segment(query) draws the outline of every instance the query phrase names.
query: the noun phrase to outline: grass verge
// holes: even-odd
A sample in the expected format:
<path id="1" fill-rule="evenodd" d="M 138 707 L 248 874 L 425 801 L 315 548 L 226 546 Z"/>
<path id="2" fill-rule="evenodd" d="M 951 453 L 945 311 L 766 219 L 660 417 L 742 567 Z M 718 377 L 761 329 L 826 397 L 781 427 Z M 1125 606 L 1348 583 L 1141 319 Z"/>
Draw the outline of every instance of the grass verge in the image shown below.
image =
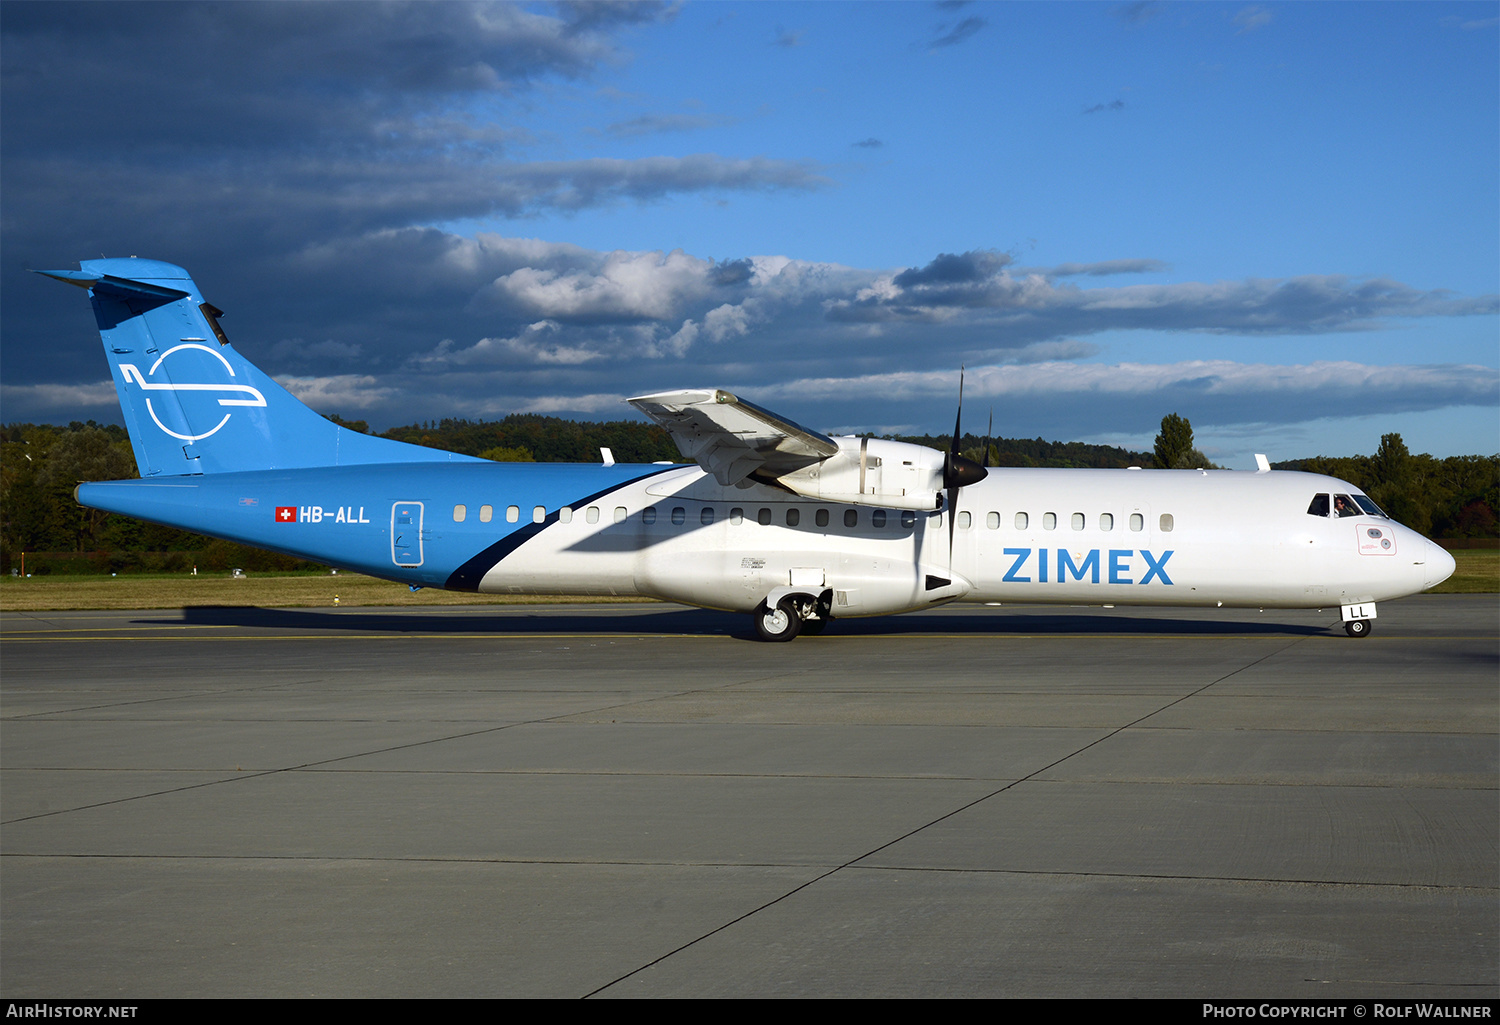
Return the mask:
<path id="1" fill-rule="evenodd" d="M 1429 593 L 1490 593 L 1500 591 L 1500 549 L 1457 549 L 1449 552 L 1457 563 L 1454 574 L 1442 584 Z"/>

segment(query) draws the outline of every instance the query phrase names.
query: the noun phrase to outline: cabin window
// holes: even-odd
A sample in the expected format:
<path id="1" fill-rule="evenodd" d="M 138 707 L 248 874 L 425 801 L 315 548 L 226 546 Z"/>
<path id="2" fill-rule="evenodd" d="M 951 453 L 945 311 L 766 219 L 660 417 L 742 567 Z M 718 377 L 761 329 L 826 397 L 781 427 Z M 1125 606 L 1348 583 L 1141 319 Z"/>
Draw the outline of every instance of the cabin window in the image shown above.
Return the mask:
<path id="1" fill-rule="evenodd" d="M 479 518 L 482 523 L 489 523 L 493 518 L 493 507 L 490 505 L 481 505 L 479 512 Z"/>
<path id="2" fill-rule="evenodd" d="M 1016 530 L 1024 530 L 1028 529 L 1029 523 L 1029 515 L 1025 512 L 1016 512 L 1014 522 Z"/>
<path id="3" fill-rule="evenodd" d="M 957 524 L 960 529 L 970 529 L 972 520 L 971 513 L 967 511 L 961 511 L 958 515 L 958 522 Z"/>
<path id="4" fill-rule="evenodd" d="M 569 507 L 560 507 L 558 515 L 559 523 L 570 523 L 573 515 L 573 510 Z"/>
<path id="5" fill-rule="evenodd" d="M 1056 513 L 1050 512 L 1046 512 L 1043 516 L 1043 528 L 1050 531 L 1056 529 L 1057 521 Z"/>
<path id="6" fill-rule="evenodd" d="M 673 525 L 683 525 L 685 522 L 685 509 L 682 507 L 673 507 L 670 518 Z"/>
<path id="7" fill-rule="evenodd" d="M 827 527 L 829 523 L 829 513 L 827 509 L 818 509 L 815 514 L 815 525 L 819 527 Z"/>
<path id="8" fill-rule="evenodd" d="M 599 522 L 599 511 L 598 507 L 591 506 L 586 509 L 586 521 L 591 524 Z"/>
<path id="9" fill-rule="evenodd" d="M 944 514 L 940 512 L 928 515 L 933 529 L 939 529 L 943 526 L 944 518 Z"/>
<path id="10" fill-rule="evenodd" d="M 743 508 L 735 507 L 730 510 L 729 518 L 732 525 L 738 525 L 742 524 L 744 517 Z"/>
<path id="11" fill-rule="evenodd" d="M 546 516 L 546 510 L 544 506 L 539 505 L 533 507 L 533 523 L 541 523 L 545 522 Z"/>
<path id="12" fill-rule="evenodd" d="M 915 511 L 905 510 L 900 513 L 900 524 L 902 528 L 912 528 L 915 524 Z"/>
<path id="13" fill-rule="evenodd" d="M 1085 527 L 1085 515 L 1076 511 L 1071 517 L 1071 528 L 1076 531 L 1082 531 Z"/>
<path id="14" fill-rule="evenodd" d="M 467 512 L 465 504 L 456 504 L 453 510 L 453 518 L 455 522 L 461 523 L 465 521 Z"/>
<path id="15" fill-rule="evenodd" d="M 1109 513 L 1102 513 L 1099 518 L 1099 528 L 1103 531 L 1112 531 L 1113 527 L 1113 516 Z"/>
<path id="16" fill-rule="evenodd" d="M 986 522 L 987 529 L 998 529 L 1000 525 L 1000 514 L 996 511 L 991 511 L 987 513 Z"/>
<path id="17" fill-rule="evenodd" d="M 858 524 L 858 514 L 857 510 L 851 508 L 844 511 L 843 520 L 845 528 L 855 528 Z"/>
<path id="18" fill-rule="evenodd" d="M 707 506 L 702 509 L 700 516 L 700 521 L 704 526 L 712 525 L 715 519 L 715 513 L 713 508 Z"/>
<path id="19" fill-rule="evenodd" d="M 872 514 L 872 526 L 879 528 L 886 526 L 886 511 L 882 509 L 875 509 Z"/>
<path id="20" fill-rule="evenodd" d="M 1139 532 L 1143 530 L 1144 526 L 1144 522 L 1143 515 L 1139 513 L 1133 513 L 1130 517 L 1129 524 L 1130 530 L 1134 532 Z"/>
<path id="21" fill-rule="evenodd" d="M 798 526 L 800 522 L 800 510 L 794 507 L 788 507 L 785 516 L 785 521 L 787 526 Z"/>
<path id="22" fill-rule="evenodd" d="M 614 522 L 618 524 L 626 522 L 628 516 L 628 512 L 626 507 L 621 506 L 614 509 Z"/>
<path id="23" fill-rule="evenodd" d="M 760 508 L 757 514 L 757 522 L 761 525 L 770 525 L 772 522 L 772 511 L 768 508 Z"/>
<path id="24" fill-rule="evenodd" d="M 1328 516 L 1329 512 L 1329 495 L 1325 493 L 1323 494 L 1316 494 L 1313 498 L 1307 510 L 1307 514 L 1315 516 L 1324 517 Z"/>
<path id="25" fill-rule="evenodd" d="M 641 516 L 642 523 L 648 525 L 654 524 L 656 520 L 656 508 L 653 506 L 643 509 Z"/>
<path id="26" fill-rule="evenodd" d="M 507 506 L 506 515 L 507 522 L 514 523 L 519 521 L 519 507 L 515 505 Z"/>
<path id="27" fill-rule="evenodd" d="M 1159 518 L 1159 529 L 1164 532 L 1171 532 L 1174 527 L 1174 519 L 1172 514 L 1162 514 Z"/>

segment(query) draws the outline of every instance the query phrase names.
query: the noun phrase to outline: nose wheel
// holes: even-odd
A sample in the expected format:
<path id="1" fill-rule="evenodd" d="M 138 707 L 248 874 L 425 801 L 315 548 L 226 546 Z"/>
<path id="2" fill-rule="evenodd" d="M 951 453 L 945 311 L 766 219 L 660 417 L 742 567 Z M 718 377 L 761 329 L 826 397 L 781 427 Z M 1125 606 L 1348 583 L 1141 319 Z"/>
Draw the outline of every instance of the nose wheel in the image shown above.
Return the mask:
<path id="1" fill-rule="evenodd" d="M 1344 628 L 1349 636 L 1355 638 L 1361 638 L 1366 637 L 1370 634 L 1372 626 L 1372 621 L 1367 619 L 1353 619 L 1344 623 Z"/>

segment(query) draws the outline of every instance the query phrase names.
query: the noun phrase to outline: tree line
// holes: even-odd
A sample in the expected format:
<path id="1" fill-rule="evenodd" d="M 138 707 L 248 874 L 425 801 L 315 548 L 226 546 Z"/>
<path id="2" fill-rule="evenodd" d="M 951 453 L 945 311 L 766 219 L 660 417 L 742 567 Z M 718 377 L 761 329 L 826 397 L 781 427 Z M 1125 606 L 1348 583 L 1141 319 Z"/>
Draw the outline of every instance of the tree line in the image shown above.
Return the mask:
<path id="1" fill-rule="evenodd" d="M 76 421 L 65 426 L 12 424 L 0 427 L 0 574 L 17 568 L 21 552 L 73 553 L 69 559 L 50 558 L 48 568 L 74 572 L 217 570 L 239 567 L 249 570 L 313 569 L 314 564 L 173 528 L 83 508 L 72 499 L 78 482 L 137 477 L 133 452 L 123 427 Z M 1303 470 L 1339 477 L 1360 488 L 1398 520 L 1431 537 L 1500 537 L 1500 455 L 1438 458 L 1410 453 L 1398 434 L 1388 434 L 1373 456 L 1303 458 L 1274 464 L 1277 469 Z M 501 461 L 590 462 L 600 459 L 600 447 L 609 447 L 616 461 L 638 463 L 683 460 L 667 432 L 652 424 L 635 421 L 580 422 L 532 414 L 516 414 L 497 421 L 441 420 L 402 425 L 380 433 L 382 437 Z M 1191 425 L 1174 413 L 1165 419 L 1153 453 L 1075 442 L 961 436 L 960 449 L 967 457 L 998 467 L 1213 467 L 1192 444 Z M 948 451 L 952 436 L 924 435 L 892 438 Z M 369 433 L 367 423 L 329 418 L 347 427 Z"/>
<path id="2" fill-rule="evenodd" d="M 1427 454 L 1413 455 L 1398 432 L 1383 435 L 1373 456 L 1330 457 L 1320 456 L 1272 463 L 1272 469 L 1302 471 L 1334 477 L 1355 485 L 1394 519 L 1429 537 L 1444 539 L 1500 537 L 1500 455 L 1457 456 L 1439 459 Z M 1175 468 L 1215 468 L 1194 445 L 1190 421 L 1174 413 L 1164 418 L 1155 442 L 1154 465 Z"/>

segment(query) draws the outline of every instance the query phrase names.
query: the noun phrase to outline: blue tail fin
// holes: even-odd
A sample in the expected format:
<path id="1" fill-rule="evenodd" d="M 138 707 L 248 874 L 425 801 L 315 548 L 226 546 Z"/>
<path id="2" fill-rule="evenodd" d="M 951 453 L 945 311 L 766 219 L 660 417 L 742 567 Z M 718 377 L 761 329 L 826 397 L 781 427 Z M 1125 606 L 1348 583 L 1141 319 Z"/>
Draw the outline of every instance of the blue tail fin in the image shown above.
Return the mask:
<path id="1" fill-rule="evenodd" d="M 168 263 L 131 257 L 80 262 L 80 271 L 41 271 L 37 272 L 88 289 L 141 477 L 358 464 L 466 460 L 473 458 L 365 435 L 342 428 L 311 410 L 233 349 L 216 319 L 222 312 L 205 302 L 186 270 Z"/>

